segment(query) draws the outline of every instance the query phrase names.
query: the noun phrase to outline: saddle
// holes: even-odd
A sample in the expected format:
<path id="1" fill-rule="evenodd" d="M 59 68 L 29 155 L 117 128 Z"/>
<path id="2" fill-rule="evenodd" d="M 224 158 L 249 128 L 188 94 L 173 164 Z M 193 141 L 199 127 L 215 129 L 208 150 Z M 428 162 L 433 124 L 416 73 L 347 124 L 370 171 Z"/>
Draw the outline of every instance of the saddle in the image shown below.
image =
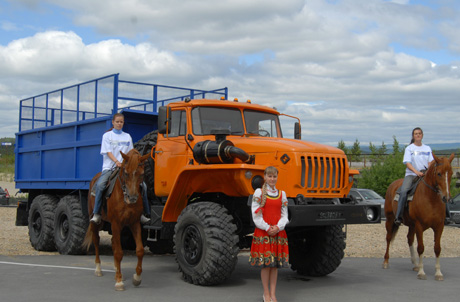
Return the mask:
<path id="1" fill-rule="evenodd" d="M 408 202 L 412 201 L 413 197 L 414 194 L 418 185 L 423 178 L 424 177 L 415 177 L 412 182 L 411 186 L 407 193 L 406 205 L 406 207 Z M 399 201 L 399 199 L 401 187 L 398 187 L 398 188 L 395 194 L 394 199 L 395 201 Z"/>
<path id="2" fill-rule="evenodd" d="M 106 187 L 104 188 L 103 195 L 103 207 L 106 203 L 106 200 L 109 199 L 113 191 L 114 186 L 120 171 L 120 168 L 115 168 L 117 169 L 114 169 L 109 178 Z M 94 196 L 96 195 L 96 187 L 98 186 L 93 186 L 91 191 L 91 195 Z M 97 179 L 99 179 L 100 175 L 96 180 L 95 183 L 97 183 Z"/>

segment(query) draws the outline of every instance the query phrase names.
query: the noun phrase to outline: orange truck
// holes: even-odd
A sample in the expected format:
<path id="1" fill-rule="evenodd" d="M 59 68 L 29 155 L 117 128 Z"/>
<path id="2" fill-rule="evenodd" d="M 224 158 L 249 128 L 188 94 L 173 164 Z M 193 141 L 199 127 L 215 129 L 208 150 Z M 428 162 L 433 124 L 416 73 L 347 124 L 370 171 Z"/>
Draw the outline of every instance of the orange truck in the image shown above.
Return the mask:
<path id="1" fill-rule="evenodd" d="M 240 250 L 250 248 L 254 226 L 251 214 L 251 201 L 254 190 L 262 186 L 264 168 L 275 165 L 279 172 L 277 186 L 286 192 L 288 200 L 289 223 L 286 227 L 289 243 L 291 269 L 303 275 L 323 276 L 332 272 L 339 266 L 344 255 L 346 234 L 343 225 L 380 223 L 380 204 L 358 204 L 347 198 L 356 170 L 350 170 L 346 155 L 338 148 L 301 140 L 300 120 L 293 118 L 291 129 L 282 129 L 280 114 L 276 109 L 246 101 L 228 100 L 226 88 L 221 98 L 196 98 L 206 96 L 210 91 L 192 90 L 178 99 L 166 98 L 162 101 L 133 96 L 133 92 L 122 97 L 123 89 L 132 82 L 119 83 L 116 74 L 112 112 L 123 112 L 125 116 L 125 131 L 132 135 L 136 148 L 143 154 L 152 154 L 146 163 L 144 179 L 151 208 L 152 224 L 144 227 L 146 244 L 153 253 L 174 253 L 185 281 L 200 285 L 220 284 L 228 279 L 235 268 Z M 96 171 L 73 171 L 69 176 L 62 168 L 57 150 L 67 144 L 61 132 L 77 134 L 70 144 L 73 149 L 65 155 L 66 166 L 88 168 L 78 156 L 83 155 L 85 162 L 98 163 L 101 134 L 110 126 L 110 114 L 99 118 L 96 114 L 87 119 L 70 123 L 70 127 L 80 127 L 67 131 L 65 123 L 33 129 L 21 130 L 17 135 L 16 155 L 17 159 L 16 186 L 30 195 L 27 204 L 18 209 L 18 217 L 28 217 L 29 232 L 33 247 L 46 246 L 40 241 L 47 240 L 47 247 L 55 246 L 62 254 L 78 253 L 82 234 L 88 222 L 86 203 L 87 190 L 86 183 L 101 168 L 95 163 Z M 51 165 L 39 163 L 40 158 L 52 158 L 54 166 L 60 167 L 55 173 L 47 172 Z M 31 169 L 38 162 L 41 173 L 29 179 Z M 118 101 L 128 99 L 129 107 L 120 108 Z M 293 139 L 283 137 L 283 132 L 293 131 Z M 52 133 L 47 133 L 47 129 L 55 131 L 60 139 L 52 139 Z M 77 156 L 74 163 L 67 164 L 71 155 Z M 93 126 L 92 120 L 102 122 L 102 127 Z M 91 137 L 91 143 L 81 142 L 85 137 Z M 54 145 L 48 147 L 45 141 L 55 141 Z M 142 105 L 138 108 L 131 104 L 136 101 Z M 65 186 L 59 181 L 61 172 Z M 52 174 L 54 182 L 45 178 Z M 47 151 L 52 151 L 53 156 L 47 157 Z M 19 213 L 28 210 L 28 216 Z M 98 133 L 87 134 L 96 129 Z M 219 90 L 210 93 L 219 95 Z"/>

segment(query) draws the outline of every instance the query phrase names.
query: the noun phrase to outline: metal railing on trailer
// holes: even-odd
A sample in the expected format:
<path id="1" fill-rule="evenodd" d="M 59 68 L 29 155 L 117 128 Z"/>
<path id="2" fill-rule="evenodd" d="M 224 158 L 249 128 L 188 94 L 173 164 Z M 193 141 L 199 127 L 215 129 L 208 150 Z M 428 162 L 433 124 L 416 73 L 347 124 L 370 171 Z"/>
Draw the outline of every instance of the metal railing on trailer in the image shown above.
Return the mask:
<path id="1" fill-rule="evenodd" d="M 164 85 L 153 84 L 122 80 L 119 79 L 119 74 L 113 74 L 107 76 L 27 98 L 20 101 L 19 120 L 19 132 L 23 131 L 102 117 L 111 115 L 122 110 L 135 110 L 156 113 L 159 107 L 169 102 L 182 100 L 188 97 L 192 99 L 197 98 L 218 98 L 222 97 L 228 98 L 228 87 L 212 90 L 205 90 Z"/>

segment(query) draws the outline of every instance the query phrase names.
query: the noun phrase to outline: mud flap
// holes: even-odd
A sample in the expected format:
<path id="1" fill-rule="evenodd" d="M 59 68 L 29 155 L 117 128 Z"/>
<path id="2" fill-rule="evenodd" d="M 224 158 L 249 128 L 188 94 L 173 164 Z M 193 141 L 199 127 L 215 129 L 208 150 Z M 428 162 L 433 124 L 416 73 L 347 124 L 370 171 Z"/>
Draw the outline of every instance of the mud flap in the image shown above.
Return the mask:
<path id="1" fill-rule="evenodd" d="M 27 201 L 18 201 L 17 210 L 15 226 L 27 226 L 28 224 L 28 218 Z"/>

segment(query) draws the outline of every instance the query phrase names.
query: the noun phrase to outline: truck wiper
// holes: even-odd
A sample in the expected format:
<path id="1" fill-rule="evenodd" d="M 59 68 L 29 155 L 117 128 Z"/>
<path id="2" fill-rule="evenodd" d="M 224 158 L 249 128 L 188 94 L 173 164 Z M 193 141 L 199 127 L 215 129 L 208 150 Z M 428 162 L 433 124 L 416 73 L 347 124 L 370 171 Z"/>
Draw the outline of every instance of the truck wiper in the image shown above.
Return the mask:
<path id="1" fill-rule="evenodd" d="M 245 133 L 242 131 L 235 131 L 230 133 L 232 134 L 230 135 L 242 135 Z"/>

